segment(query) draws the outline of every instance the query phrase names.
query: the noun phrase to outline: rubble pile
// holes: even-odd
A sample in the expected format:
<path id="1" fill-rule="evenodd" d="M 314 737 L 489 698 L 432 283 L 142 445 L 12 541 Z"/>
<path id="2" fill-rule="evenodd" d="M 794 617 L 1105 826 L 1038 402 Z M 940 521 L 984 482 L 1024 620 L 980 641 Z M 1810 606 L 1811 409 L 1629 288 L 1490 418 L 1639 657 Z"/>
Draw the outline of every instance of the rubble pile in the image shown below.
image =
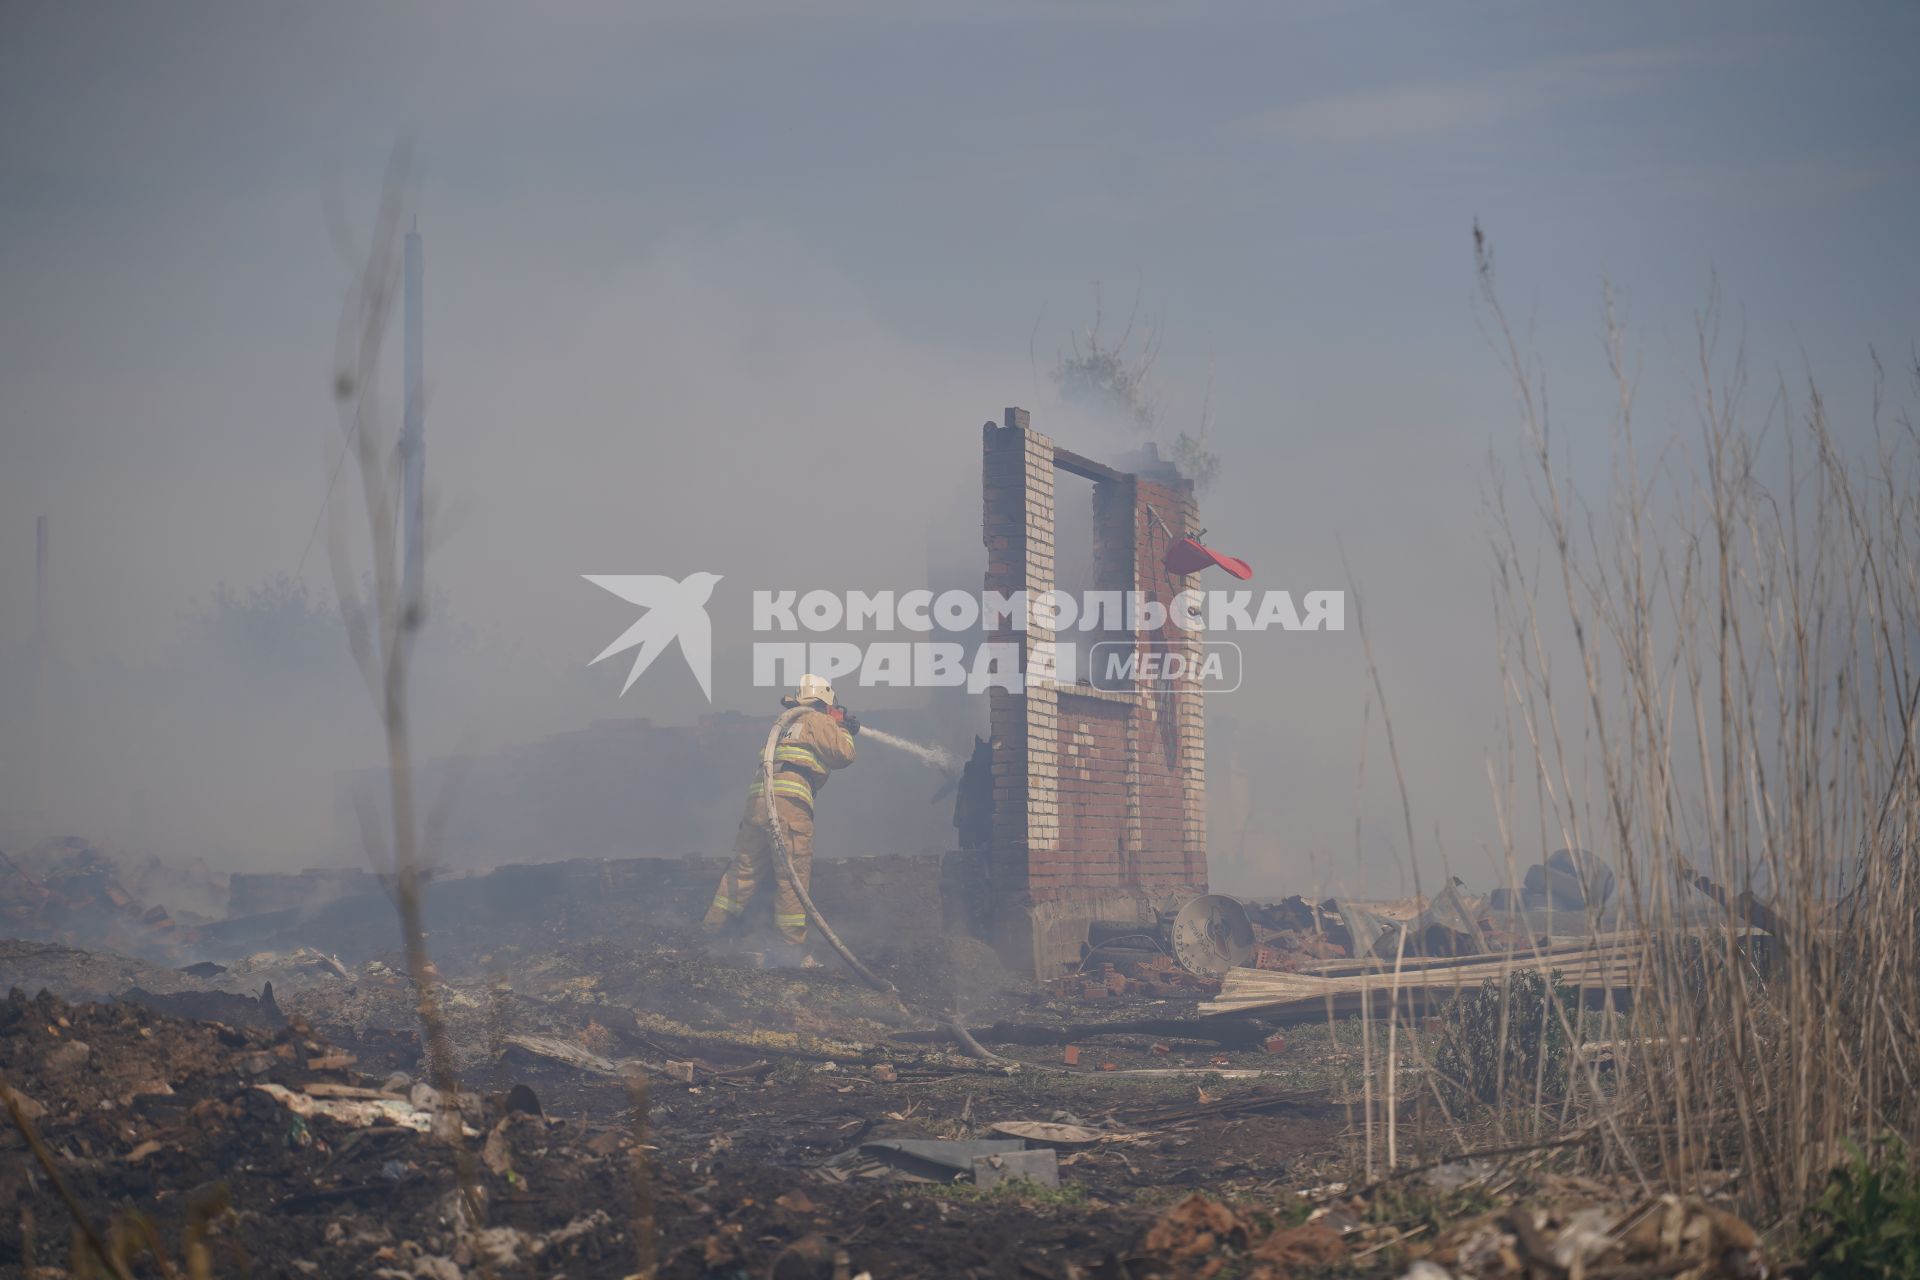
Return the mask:
<path id="1" fill-rule="evenodd" d="M 625 1137 L 539 1114 L 537 1099 L 463 1094 L 455 1106 L 404 1074 L 357 1072 L 357 1055 L 320 1041 L 300 1018 L 275 1031 L 171 1018 L 127 1002 L 78 1005 L 14 990 L 0 1009 L 0 1056 L 23 1111 L 103 1239 L 124 1239 L 128 1260 L 147 1253 L 172 1263 L 203 1249 L 216 1274 L 454 1277 L 484 1263 L 498 1274 L 547 1275 L 608 1259 L 604 1274 L 622 1274 L 631 1257 L 620 1222 L 632 1216 Z M 16 1127 L 0 1132 L 0 1201 L 31 1233 L 0 1243 L 0 1266 L 62 1270 L 70 1248 L 67 1210 Z M 462 1206 L 461 1163 L 486 1217 L 477 1226 Z M 453 1126 L 463 1135 L 455 1145 L 433 1138 Z"/>
<path id="2" fill-rule="evenodd" d="M 1325 934 L 1299 930 L 1283 930 L 1272 933 L 1255 946 L 1250 963 L 1252 967 L 1273 971 L 1293 972 L 1323 960 L 1344 959 L 1349 955 L 1348 949 Z"/>
<path id="3" fill-rule="evenodd" d="M 1048 984 L 1050 994 L 1056 998 L 1094 1004 L 1104 1004 L 1130 995 L 1146 999 L 1162 999 L 1214 995 L 1220 990 L 1219 980 L 1186 972 L 1170 956 L 1156 953 L 1142 958 L 1099 962 Z"/>
<path id="4" fill-rule="evenodd" d="M 47 943 L 0 943 L 0 984 L 21 986 L 0 1007 L 0 1067 L 91 1226 L 128 1248 L 134 1275 L 164 1273 L 133 1241 L 184 1275 L 195 1250 L 206 1250 L 212 1275 L 625 1276 L 646 1272 L 641 1241 L 652 1241 L 657 1276 L 834 1274 L 833 1258 L 850 1254 L 849 1275 L 1034 1275 L 1035 1258 L 1100 1259 L 1137 1230 L 1152 1204 L 1202 1185 L 1237 1188 L 1337 1152 L 1343 1113 L 1317 1089 L 1271 1088 L 1268 1053 L 1179 1038 L 1199 993 L 1177 969 L 1129 965 L 1127 1000 L 1158 1001 L 1162 1026 L 1105 1008 L 1070 1031 L 1094 1049 L 1083 1069 L 1064 1069 L 1054 1017 L 1071 1005 L 1005 972 L 989 952 L 944 938 L 873 951 L 869 959 L 921 1008 L 987 1018 L 1046 1019 L 1046 1043 L 996 1042 L 1008 1065 L 959 1055 L 948 1033 L 838 974 L 756 966 L 751 951 L 711 951 L 686 927 L 534 947 L 521 934 L 486 950 L 450 948 L 437 988 L 463 1089 L 457 1108 L 428 1087 L 413 986 L 396 954 L 352 962 L 307 945 L 173 968 Z M 64 1274 L 74 1245 L 65 1201 L 15 1128 L 0 1125 L 0 1218 L 28 1229 L 0 1241 L 0 1273 Z M 946 1154 L 979 1143 L 951 1173 L 903 1174 L 910 1153 Z M 1180 987 L 1180 1000 L 1145 995 L 1154 982 Z M 1049 1261 L 1037 1274 L 1065 1280 L 1073 1271 Z M 90 1004 L 27 991 L 83 991 Z"/>
<path id="5" fill-rule="evenodd" d="M 1412 991 L 1422 970 L 1469 976 L 1487 962 L 1488 914 L 1452 889 L 1417 903 L 1257 903 L 1211 953 L 1175 936 L 1172 918 L 1091 929 L 1078 967 L 1039 985 L 1009 973 L 986 944 L 925 929 L 875 931 L 862 954 L 901 994 L 875 992 L 834 971 L 782 968 L 756 937 L 705 938 L 686 916 L 633 918 L 627 901 L 693 884 L 685 870 L 635 863 L 594 875 L 576 864 L 440 884 L 441 902 L 479 910 L 430 917 L 437 1001 L 461 1089 L 443 1094 L 425 1077 L 418 994 L 386 919 L 347 897 L 309 912 L 286 907 L 173 936 L 199 938 L 177 965 L 54 941 L 0 941 L 0 1057 L 22 1124 L 0 1126 L 0 1218 L 21 1228 L 0 1241 L 0 1274 L 63 1275 L 76 1256 L 74 1213 L 137 1275 L 478 1277 L 1017 1276 L 1051 1280 L 1362 1275 L 1440 1280 L 1686 1276 L 1714 1280 L 1766 1274 L 1753 1233 L 1719 1207 L 1690 1200 L 1638 1200 L 1638 1189 L 1549 1180 L 1541 1164 L 1473 1168 L 1419 1137 L 1404 1170 L 1352 1192 L 1363 1059 L 1317 993 L 1300 1021 L 1275 1015 L 1270 985 L 1360 985 L 1389 962 Z M 33 866 L 0 865 L 1 900 L 51 928 L 80 919 L 143 923 L 146 913 L 93 851 L 70 847 Z M 1234 954 L 1223 979 L 1192 960 Z"/>
<path id="6" fill-rule="evenodd" d="M 115 860 L 83 840 L 68 837 L 49 840 L 14 858 L 0 852 L 0 937 L 110 950 L 149 959 L 164 960 L 180 956 L 194 940 L 194 930 L 178 925 L 163 905 L 144 905 L 123 885 L 121 868 Z"/>
<path id="7" fill-rule="evenodd" d="M 1663 1195 L 1624 1206 L 1578 1202 L 1546 1205 L 1516 1205 L 1451 1224 L 1408 1272 L 1409 1280 L 1524 1280 L 1541 1273 L 1605 1276 L 1669 1276 L 1684 1280 L 1761 1280 L 1770 1272 L 1756 1232 L 1740 1217 L 1697 1199 Z"/>
<path id="8" fill-rule="evenodd" d="M 1616 1280 L 1761 1280 L 1772 1273 L 1755 1231 L 1738 1216 L 1700 1200 L 1669 1195 L 1638 1199 L 1631 1191 L 1582 1180 L 1542 1177 L 1489 1196 L 1485 1173 L 1457 1165 L 1439 1167 L 1425 1185 L 1380 1184 L 1361 1194 L 1327 1187 L 1316 1202 L 1298 1197 L 1291 1203 L 1230 1203 L 1195 1192 L 1163 1212 L 1131 1245 L 1092 1271 L 1101 1280 L 1207 1280 L 1222 1275 L 1272 1280 L 1332 1274 L 1372 1274 L 1412 1280 L 1530 1280 L 1544 1276 Z M 1475 1213 L 1453 1214 L 1468 1193 L 1501 1201 L 1497 1208 Z"/>
<path id="9" fill-rule="evenodd" d="M 851 1255 L 847 1275 L 1074 1275 L 1072 1265 L 1038 1260 L 1106 1257 L 1143 1221 L 1138 1196 L 1268 1180 L 1303 1151 L 1332 1152 L 1343 1120 L 1315 1091 L 1197 1092 L 1186 1079 L 1086 1085 L 1084 1076 L 1018 1073 L 932 1049 L 847 1038 L 856 1022 L 818 1020 L 812 1033 L 684 1023 L 667 1014 L 595 1001 L 575 957 L 540 963 L 554 980 L 540 997 L 501 996 L 491 1008 L 465 1008 L 473 987 L 456 980 L 444 992 L 468 1023 L 497 1022 L 498 1037 L 472 1060 L 457 1105 L 424 1082 L 417 1035 L 359 1032 L 342 1009 L 370 988 L 385 1002 L 394 981 L 371 965 L 306 990 L 301 1007 L 334 1005 L 338 1038 L 260 997 L 279 1027 L 178 1018 L 126 1000 L 76 1005 L 15 990 L 0 1007 L 0 1059 L 52 1161 L 101 1238 L 123 1240 L 134 1274 L 163 1274 L 155 1255 L 184 1275 L 187 1257 L 205 1256 L 212 1275 L 429 1277 L 624 1276 L 646 1272 L 641 1241 L 650 1241 L 658 1276 L 833 1274 L 832 1258 Z M 28 1230 L 0 1241 L 0 1272 L 63 1276 L 73 1248 L 67 1208 L 19 1131 L 0 1129 L 0 1214 Z M 834 980 L 747 970 L 725 979 L 727 1001 L 758 1001 L 803 983 L 809 995 L 830 995 Z M 891 1194 L 882 1188 L 916 1152 L 936 1157 Z M 983 1198 L 955 1199 L 937 1185 L 951 1179 Z M 962 1167 L 943 1173 L 946 1152 L 972 1146 Z"/>

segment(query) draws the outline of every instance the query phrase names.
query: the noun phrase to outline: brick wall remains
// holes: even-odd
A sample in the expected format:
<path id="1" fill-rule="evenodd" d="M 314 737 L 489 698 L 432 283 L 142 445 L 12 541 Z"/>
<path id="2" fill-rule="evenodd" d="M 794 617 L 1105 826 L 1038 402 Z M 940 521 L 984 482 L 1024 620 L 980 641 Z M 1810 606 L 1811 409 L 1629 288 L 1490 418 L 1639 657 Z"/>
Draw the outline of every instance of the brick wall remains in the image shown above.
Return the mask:
<path id="1" fill-rule="evenodd" d="M 1127 683 L 1107 688 L 1090 650 L 1100 640 L 1197 656 L 1199 639 L 1169 623 L 1150 632 L 1076 630 L 1081 684 L 1028 683 L 1021 691 L 990 691 L 994 815 L 986 868 L 994 910 L 1003 917 L 1016 909 L 1126 891 L 1204 890 L 1207 881 L 1204 806 L 1204 710 L 1199 693 L 1150 690 Z M 1035 595 L 1054 588 L 1054 444 L 1032 428 L 1025 410 L 1009 409 L 1003 423 L 983 428 L 983 537 L 988 553 L 987 590 Z M 1196 526 L 1198 511 L 1189 483 L 1119 473 L 1078 459 L 1073 466 L 1094 471 L 1095 591 L 1138 591 L 1164 604 L 1195 583 L 1162 567 L 1169 539 L 1161 521 L 1178 534 Z M 1054 636 L 1031 623 L 1025 632 L 1007 626 L 987 639 L 1020 644 L 1024 670 L 1052 675 L 1055 655 Z"/>
<path id="2" fill-rule="evenodd" d="M 1037 895 L 1062 890 L 1130 887 L 1136 882 L 1136 842 L 1130 839 L 1129 762 L 1130 707 L 1127 702 L 1062 691 L 1060 699 L 1059 847 L 1029 874 Z"/>
<path id="3" fill-rule="evenodd" d="M 1134 726 L 1139 785 L 1143 884 L 1205 886 L 1204 693 L 1162 689 L 1143 692 L 1135 709 Z M 1198 510 L 1189 484 L 1174 486 L 1142 480 L 1136 484 L 1136 517 L 1134 527 L 1138 589 L 1144 595 L 1168 604 L 1182 591 L 1201 586 L 1194 576 L 1167 572 L 1163 562 L 1171 540 L 1162 522 L 1177 536 L 1198 527 Z M 1195 660 L 1200 652 L 1200 638 L 1169 621 L 1141 638 L 1142 652 L 1176 653 Z"/>

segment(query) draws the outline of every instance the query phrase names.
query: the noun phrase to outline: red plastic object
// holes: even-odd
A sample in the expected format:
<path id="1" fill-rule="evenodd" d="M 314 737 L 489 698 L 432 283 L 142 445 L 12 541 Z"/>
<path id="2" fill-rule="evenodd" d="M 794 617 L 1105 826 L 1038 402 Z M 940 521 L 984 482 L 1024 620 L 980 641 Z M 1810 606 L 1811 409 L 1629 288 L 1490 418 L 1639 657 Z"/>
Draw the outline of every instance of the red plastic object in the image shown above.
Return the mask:
<path id="1" fill-rule="evenodd" d="M 1168 549 L 1163 559 L 1163 565 L 1170 573 L 1183 574 L 1194 573 L 1212 566 L 1218 566 L 1236 578 L 1246 580 L 1252 577 L 1252 568 L 1243 560 L 1214 551 L 1200 543 L 1196 538 L 1190 536 L 1173 543 Z"/>

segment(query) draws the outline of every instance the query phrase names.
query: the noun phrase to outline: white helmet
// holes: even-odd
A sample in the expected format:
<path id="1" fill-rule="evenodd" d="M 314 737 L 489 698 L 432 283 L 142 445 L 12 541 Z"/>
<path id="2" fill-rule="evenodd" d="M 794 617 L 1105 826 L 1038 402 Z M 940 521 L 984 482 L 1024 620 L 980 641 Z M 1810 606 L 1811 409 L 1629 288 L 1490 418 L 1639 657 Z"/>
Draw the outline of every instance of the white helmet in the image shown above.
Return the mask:
<path id="1" fill-rule="evenodd" d="M 791 704 L 812 702 L 829 709 L 835 705 L 835 694 L 830 682 L 822 677 L 809 673 L 802 676 L 795 690 L 785 701 Z"/>

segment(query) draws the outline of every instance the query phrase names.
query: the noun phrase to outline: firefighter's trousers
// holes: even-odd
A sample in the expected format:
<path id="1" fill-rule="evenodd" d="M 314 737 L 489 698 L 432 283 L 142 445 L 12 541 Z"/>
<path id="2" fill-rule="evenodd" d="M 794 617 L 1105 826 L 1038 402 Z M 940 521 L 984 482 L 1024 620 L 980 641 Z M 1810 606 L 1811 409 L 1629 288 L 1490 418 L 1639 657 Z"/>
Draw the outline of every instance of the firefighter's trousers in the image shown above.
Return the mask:
<path id="1" fill-rule="evenodd" d="M 774 890 L 773 920 L 776 930 L 786 940 L 797 945 L 806 940 L 807 920 L 798 895 L 781 868 L 765 813 L 763 798 L 753 796 L 738 830 L 732 863 L 724 874 L 704 922 L 705 928 L 715 931 L 743 914 L 758 888 L 771 878 Z M 809 886 L 812 855 L 813 814 L 802 802 L 783 796 L 775 796 L 776 810 L 792 861 L 793 871 L 802 887 Z"/>

